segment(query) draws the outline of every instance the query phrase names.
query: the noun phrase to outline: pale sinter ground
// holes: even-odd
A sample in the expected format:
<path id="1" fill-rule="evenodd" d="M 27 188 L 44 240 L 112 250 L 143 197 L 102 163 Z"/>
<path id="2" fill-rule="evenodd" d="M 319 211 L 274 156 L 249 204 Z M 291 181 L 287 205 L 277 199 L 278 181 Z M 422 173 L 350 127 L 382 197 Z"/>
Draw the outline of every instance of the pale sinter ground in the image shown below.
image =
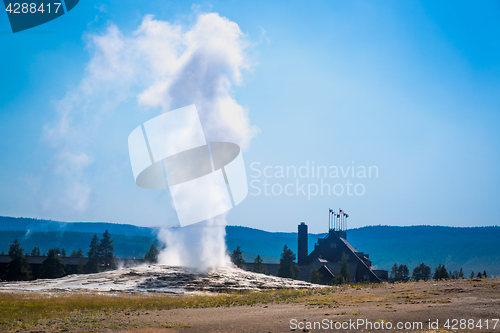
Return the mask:
<path id="1" fill-rule="evenodd" d="M 319 288 L 314 292 L 285 301 L 265 304 L 259 303 L 249 306 L 240 306 L 197 308 L 181 308 L 166 310 L 118 310 L 94 313 L 95 323 L 91 326 L 84 321 L 75 324 L 71 319 L 42 321 L 34 327 L 18 330 L 30 332 L 36 331 L 55 332 L 65 331 L 86 332 L 167 332 L 171 331 L 194 332 L 252 332 L 331 331 L 308 329 L 307 322 L 327 322 L 331 325 L 357 319 L 373 322 L 390 321 L 394 326 L 399 322 L 423 323 L 413 329 L 395 329 L 391 331 L 429 331 L 429 322 L 439 321 L 439 331 L 452 331 L 442 327 L 448 319 L 471 319 L 476 323 L 482 319 L 483 328 L 466 329 L 465 331 L 500 332 L 500 323 L 493 329 L 493 319 L 500 319 L 500 279 L 468 279 L 371 285 L 346 286 L 338 288 Z M 43 280 L 20 283 L 0 283 L 3 293 L 20 292 L 29 297 L 42 293 L 50 292 L 52 296 L 85 293 L 94 289 L 104 294 L 141 293 L 155 297 L 180 297 L 203 293 L 213 294 L 234 290 L 255 290 L 273 288 L 310 288 L 318 287 L 307 283 L 247 272 L 234 268 L 223 268 L 207 275 L 201 275 L 189 270 L 154 265 L 84 276 L 71 276 L 51 281 Z M 377 331 L 362 327 L 343 331 Z M 489 321 L 490 328 L 486 329 L 485 320 Z M 292 323 L 303 322 L 300 328 Z"/>

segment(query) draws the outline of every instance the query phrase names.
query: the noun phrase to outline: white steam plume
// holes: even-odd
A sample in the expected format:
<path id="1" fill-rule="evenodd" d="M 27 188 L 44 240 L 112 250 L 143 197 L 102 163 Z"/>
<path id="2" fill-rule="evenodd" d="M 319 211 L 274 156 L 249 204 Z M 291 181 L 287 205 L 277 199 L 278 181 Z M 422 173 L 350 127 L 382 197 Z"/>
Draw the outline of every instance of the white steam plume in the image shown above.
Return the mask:
<path id="1" fill-rule="evenodd" d="M 116 25 L 110 25 L 104 33 L 87 35 L 91 59 L 86 69 L 86 75 L 77 87 L 70 90 L 62 100 L 57 103 L 58 120 L 44 128 L 45 138 L 54 150 L 54 175 L 62 175 L 66 179 L 64 191 L 55 191 L 52 196 L 47 195 L 45 207 L 59 208 L 63 206 L 76 212 L 82 212 L 91 208 L 92 181 L 86 175 L 87 168 L 97 161 L 87 141 L 108 118 L 111 113 L 132 94 L 137 95 L 137 104 L 143 108 L 160 108 L 165 112 L 194 103 L 198 110 L 207 142 L 224 141 L 237 143 L 244 150 L 249 147 L 250 141 L 258 130 L 249 123 L 248 111 L 234 100 L 231 93 L 231 87 L 242 83 L 242 70 L 252 67 L 245 52 L 249 44 L 237 24 L 215 13 L 200 14 L 193 25 L 187 30 L 179 25 L 156 19 L 149 15 L 145 17 L 138 28 L 131 33 L 123 33 Z M 225 214 L 201 224 L 205 227 L 164 230 L 158 235 L 168 248 L 161 256 L 162 263 L 192 266 L 207 269 L 214 268 L 227 263 L 225 243 Z"/>
<path id="2" fill-rule="evenodd" d="M 197 106 L 207 141 L 230 141 L 238 144 L 244 149 L 248 148 L 251 139 L 257 130 L 249 125 L 248 112 L 231 97 L 231 84 L 240 84 L 242 80 L 241 70 L 251 66 L 244 52 L 248 44 L 237 24 L 214 13 L 199 15 L 195 25 L 185 33 L 178 27 L 162 21 L 154 20 L 151 16 L 147 16 L 135 33 L 137 47 L 142 57 L 147 58 L 150 64 L 156 64 L 157 70 L 151 72 L 153 83 L 138 96 L 138 103 L 144 107 L 160 107 L 167 111 L 192 104 Z"/>
<path id="3" fill-rule="evenodd" d="M 230 260 L 226 253 L 225 238 L 226 215 L 221 215 L 198 224 L 176 229 L 168 229 L 164 228 L 160 230 L 158 235 L 159 239 L 166 243 L 166 249 L 161 252 L 159 256 L 159 263 L 174 266 L 184 266 L 194 268 L 200 271 L 209 271 L 221 267 L 230 265 Z"/>
<path id="4" fill-rule="evenodd" d="M 243 36 L 237 24 L 215 14 L 201 15 L 192 29 L 176 40 L 181 42 L 183 50 L 171 63 L 177 65 L 175 69 L 165 69 L 165 74 L 157 78 L 154 84 L 139 95 L 139 104 L 145 107 L 161 107 L 166 110 L 193 104 L 197 106 L 207 141 L 226 141 L 238 143 L 243 149 L 247 148 L 256 130 L 250 126 L 247 111 L 230 96 L 231 83 L 242 83 L 241 69 L 250 67 L 244 53 L 245 44 Z M 201 270 L 208 270 L 229 264 L 229 259 L 226 254 L 225 237 L 226 213 L 218 217 L 190 227 L 178 229 L 162 229 L 158 237 L 166 244 L 166 248 L 160 255 L 160 262 L 164 264 L 194 267 Z M 151 17 L 147 17 L 138 30 L 147 35 L 149 40 L 161 39 L 161 31 L 171 31 L 171 26 L 164 22 L 154 21 Z"/>

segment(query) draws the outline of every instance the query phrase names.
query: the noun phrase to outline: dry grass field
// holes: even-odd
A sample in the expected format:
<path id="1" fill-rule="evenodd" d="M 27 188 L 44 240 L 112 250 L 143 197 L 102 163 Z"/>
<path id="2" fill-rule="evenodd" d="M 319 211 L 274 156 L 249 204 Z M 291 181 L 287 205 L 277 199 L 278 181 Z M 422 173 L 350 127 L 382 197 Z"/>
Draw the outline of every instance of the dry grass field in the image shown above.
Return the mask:
<path id="1" fill-rule="evenodd" d="M 331 328 L 346 322 L 362 320 L 373 323 L 423 323 L 407 329 L 378 330 L 383 332 L 394 331 L 431 331 L 436 332 L 461 331 L 500 332 L 500 321 L 494 328 L 495 319 L 500 319 L 500 279 L 462 279 L 461 280 L 355 285 L 317 289 L 286 289 L 195 295 L 175 295 L 164 293 L 130 293 L 48 292 L 0 291 L 0 331 L 5 332 L 173 332 L 303 332 L 338 331 Z M 340 331 L 378 331 L 365 326 L 354 328 L 349 327 Z M 332 325 L 327 329 L 306 325 L 322 324 Z M 438 319 L 439 327 L 428 327 Z M 443 326 L 450 319 L 448 328 Z M 453 328 L 454 318 L 457 324 Z"/>

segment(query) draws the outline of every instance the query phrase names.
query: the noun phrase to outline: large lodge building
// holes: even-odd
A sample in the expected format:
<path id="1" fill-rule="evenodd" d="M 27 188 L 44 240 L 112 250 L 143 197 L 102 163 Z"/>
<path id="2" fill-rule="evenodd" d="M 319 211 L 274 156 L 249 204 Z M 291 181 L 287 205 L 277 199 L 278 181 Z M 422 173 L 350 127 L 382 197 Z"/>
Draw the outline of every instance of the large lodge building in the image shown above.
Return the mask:
<path id="1" fill-rule="evenodd" d="M 300 270 L 297 280 L 309 281 L 310 276 L 310 272 L 313 266 L 321 273 L 321 284 L 330 284 L 335 276 L 336 277 L 340 270 L 342 254 L 345 254 L 348 262 L 350 277 L 353 282 L 383 282 L 388 280 L 388 271 L 384 270 L 379 270 L 374 268 L 368 254 L 356 250 L 347 240 L 347 219 L 349 215 L 344 213 L 340 208 L 338 214 L 330 209 L 329 228 L 329 232 L 327 236 L 316 243 L 312 252 L 308 254 L 308 226 L 302 221 L 298 226 L 298 234 L 297 263 Z M 279 264 L 265 264 L 269 274 L 273 275 L 277 275 Z M 244 267 L 250 271 L 253 267 L 253 263 L 246 263 Z"/>
<path id="2" fill-rule="evenodd" d="M 376 270 L 373 266 L 368 254 L 357 251 L 347 240 L 347 232 L 343 230 L 330 229 L 328 234 L 324 239 L 319 239 L 312 252 L 308 255 L 308 227 L 303 221 L 298 227 L 298 264 L 300 271 L 298 278 L 300 280 L 308 281 L 311 270 L 313 266 L 322 274 L 322 283 L 330 283 L 340 270 L 342 253 L 345 253 L 349 267 L 349 272 L 353 282 L 360 282 L 364 281 L 375 282 L 387 281 L 388 277 L 388 271 L 384 270 Z"/>
<path id="3" fill-rule="evenodd" d="M 309 279 L 311 269 L 314 267 L 320 272 L 322 277 L 321 282 L 330 284 L 332 280 L 340 272 L 341 261 L 342 255 L 345 254 L 348 263 L 350 276 L 353 282 L 378 282 L 387 281 L 388 277 L 388 271 L 382 270 L 376 270 L 373 266 L 368 254 L 356 250 L 347 240 L 347 220 L 349 216 L 341 208 L 337 213 L 329 208 L 329 233 L 325 238 L 319 239 L 312 252 L 308 254 L 308 226 L 303 221 L 298 227 L 298 243 L 297 262 L 300 269 L 298 279 L 306 281 Z"/>

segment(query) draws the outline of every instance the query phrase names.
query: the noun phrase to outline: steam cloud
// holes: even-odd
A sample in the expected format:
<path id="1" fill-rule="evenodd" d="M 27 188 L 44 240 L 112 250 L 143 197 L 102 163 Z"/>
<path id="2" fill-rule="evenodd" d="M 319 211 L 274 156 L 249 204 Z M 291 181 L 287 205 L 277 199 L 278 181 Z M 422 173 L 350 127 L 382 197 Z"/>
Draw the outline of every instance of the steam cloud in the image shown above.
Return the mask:
<path id="1" fill-rule="evenodd" d="M 158 235 L 159 239 L 163 241 L 167 247 L 159 254 L 159 263 L 175 266 L 184 266 L 194 268 L 200 271 L 209 271 L 216 268 L 230 265 L 230 260 L 226 253 L 225 236 L 226 214 L 221 215 L 198 224 L 189 226 L 179 229 L 161 229 Z"/>
<path id="2" fill-rule="evenodd" d="M 86 211 L 92 190 L 85 177 L 85 170 L 95 161 L 88 147 L 83 144 L 82 137 L 88 136 L 100 124 L 100 120 L 119 106 L 131 94 L 137 94 L 137 104 L 143 108 L 159 108 L 164 112 L 192 104 L 196 104 L 207 141 L 225 141 L 237 143 L 244 150 L 248 148 L 252 138 L 258 130 L 250 124 L 247 110 L 235 101 L 231 94 L 231 87 L 242 83 L 242 70 L 252 67 L 244 50 L 250 45 L 237 24 L 215 13 L 200 14 L 193 25 L 186 31 L 179 25 L 155 19 L 150 15 L 145 17 L 138 28 L 130 34 L 124 34 L 116 25 L 110 25 L 104 33 L 87 36 L 91 59 L 86 69 L 86 74 L 78 86 L 70 91 L 56 105 L 59 116 L 56 122 L 45 127 L 45 137 L 54 150 L 55 162 L 58 166 L 54 172 L 65 177 L 66 194 L 58 198 L 50 197 L 46 200 L 54 206 L 65 205 L 76 211 Z M 208 270 L 228 263 L 225 244 L 225 215 L 203 222 L 201 227 L 161 230 L 159 237 L 167 246 L 166 251 L 160 255 L 163 264 L 185 265 Z"/>

